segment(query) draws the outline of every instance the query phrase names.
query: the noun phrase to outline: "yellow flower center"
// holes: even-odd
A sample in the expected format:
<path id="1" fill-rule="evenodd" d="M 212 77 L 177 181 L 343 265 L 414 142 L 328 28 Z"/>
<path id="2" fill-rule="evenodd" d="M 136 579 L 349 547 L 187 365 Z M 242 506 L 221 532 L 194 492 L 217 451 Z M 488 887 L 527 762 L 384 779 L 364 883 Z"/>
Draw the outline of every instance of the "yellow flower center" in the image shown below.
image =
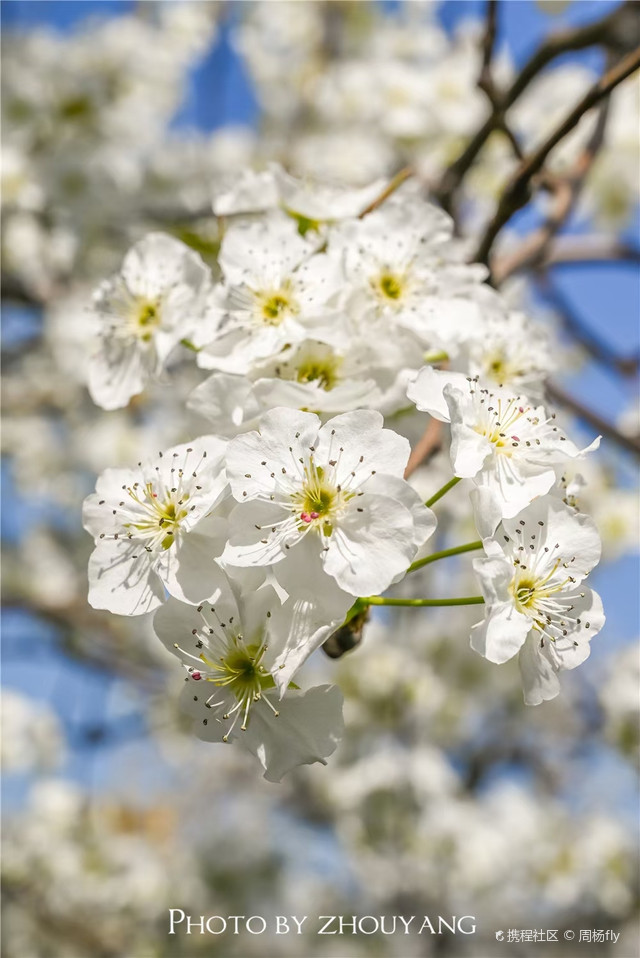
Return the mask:
<path id="1" fill-rule="evenodd" d="M 133 317 L 133 323 L 136 334 L 143 342 L 147 342 L 151 341 L 153 334 L 153 330 L 160 324 L 161 320 L 160 306 L 158 302 L 144 299 L 136 300 Z"/>
<path id="2" fill-rule="evenodd" d="M 297 381 L 303 383 L 316 382 L 320 387 L 326 391 L 331 390 L 336 384 L 338 378 L 337 373 L 339 362 L 338 357 L 328 356 L 325 358 L 310 358 L 303 362 L 296 370 L 296 377 Z"/>
<path id="3" fill-rule="evenodd" d="M 296 315 L 299 311 L 299 307 L 291 293 L 290 285 L 285 282 L 280 289 L 261 292 L 257 297 L 260 317 L 266 325 L 278 326 L 287 315 Z"/>
<path id="4" fill-rule="evenodd" d="M 161 547 L 165 550 L 171 547 L 175 540 L 175 534 L 181 522 L 188 514 L 188 509 L 182 507 L 189 497 L 184 493 L 177 502 L 174 494 L 169 495 L 164 501 L 159 501 L 151 483 L 146 483 L 142 496 L 135 486 L 127 490 L 135 503 L 143 508 L 147 516 L 138 522 L 125 524 L 125 529 L 134 528 L 141 533 L 151 533 L 162 534 Z"/>
<path id="5" fill-rule="evenodd" d="M 402 277 L 397 276 L 390 272 L 385 272 L 380 275 L 377 284 L 380 292 L 386 299 L 397 300 L 402 296 L 404 285 Z"/>

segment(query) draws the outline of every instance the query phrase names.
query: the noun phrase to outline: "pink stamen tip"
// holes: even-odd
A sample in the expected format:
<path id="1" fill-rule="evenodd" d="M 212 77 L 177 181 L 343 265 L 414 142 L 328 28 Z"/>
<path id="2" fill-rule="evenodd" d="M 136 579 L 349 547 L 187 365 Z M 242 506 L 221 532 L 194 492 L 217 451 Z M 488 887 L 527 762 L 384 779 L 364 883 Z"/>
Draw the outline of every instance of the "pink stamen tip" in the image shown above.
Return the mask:
<path id="1" fill-rule="evenodd" d="M 200 672 L 199 671 L 195 671 L 191 673 L 191 675 L 192 679 L 196 680 L 200 680 L 202 677 Z"/>
<path id="2" fill-rule="evenodd" d="M 519 442 L 520 440 L 518 436 L 514 435 L 512 435 L 512 439 Z"/>
<path id="3" fill-rule="evenodd" d="M 315 512 L 313 512 L 310 514 L 310 518 L 313 520 L 319 518 L 319 513 Z"/>
<path id="4" fill-rule="evenodd" d="M 525 410 L 524 407 L 520 406 L 519 408 L 519 412 L 522 413 L 524 413 Z"/>
<path id="5" fill-rule="evenodd" d="M 301 520 L 306 523 L 310 523 L 312 520 L 312 518 L 308 513 L 305 512 L 301 513 Z"/>
<path id="6" fill-rule="evenodd" d="M 158 496 L 158 494 L 156 493 L 152 493 L 152 496 L 155 498 L 159 497 Z"/>

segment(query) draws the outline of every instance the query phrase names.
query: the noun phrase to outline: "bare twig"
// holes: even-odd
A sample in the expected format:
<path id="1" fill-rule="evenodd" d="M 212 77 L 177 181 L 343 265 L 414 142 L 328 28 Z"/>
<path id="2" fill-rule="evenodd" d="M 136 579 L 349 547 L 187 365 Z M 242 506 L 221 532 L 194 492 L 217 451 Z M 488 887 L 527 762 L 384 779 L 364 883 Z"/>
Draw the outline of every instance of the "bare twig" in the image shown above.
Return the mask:
<path id="1" fill-rule="evenodd" d="M 424 434 L 412 450 L 404 475 L 406 479 L 422 464 L 428 461 L 435 452 L 439 449 L 441 442 L 443 424 L 438 420 L 431 418 L 425 430 Z"/>
<path id="2" fill-rule="evenodd" d="M 482 44 L 482 50 L 483 56 L 480 74 L 477 85 L 486 92 L 491 102 L 494 104 L 495 92 L 491 67 L 495 45 L 497 30 L 498 0 L 487 0 L 486 13 L 486 24 Z"/>
<path id="3" fill-rule="evenodd" d="M 511 217 L 529 201 L 531 181 L 534 176 L 541 171 L 548 156 L 563 138 L 574 129 L 585 114 L 611 92 L 617 86 L 640 67 L 640 47 L 626 56 L 599 79 L 549 136 L 520 166 L 503 193 L 494 216 L 488 226 L 473 257 L 474 261 L 488 263 L 491 250 L 496 237 Z"/>
<path id="4" fill-rule="evenodd" d="M 543 260 L 551 242 L 570 216 L 577 202 L 587 175 L 604 142 L 604 135 L 610 101 L 606 100 L 600 105 L 598 120 L 589 141 L 575 163 L 569 175 L 557 179 L 551 178 L 552 187 L 555 197 L 550 213 L 543 224 L 527 236 L 513 253 L 501 258 L 497 264 L 490 264 L 494 283 L 498 285 L 515 272 L 528 266 L 534 266 Z"/>
<path id="5" fill-rule="evenodd" d="M 410 166 L 406 166 L 399 171 L 391 180 L 382 192 L 363 210 L 359 213 L 359 218 L 362 218 L 375 210 L 385 202 L 387 198 L 391 195 L 408 179 L 414 175 L 414 169 Z"/>
<path id="6" fill-rule="evenodd" d="M 565 407 L 580 419 L 592 426 L 596 431 L 636 456 L 640 456 L 640 438 L 632 437 L 623 434 L 610 423 L 595 412 L 586 407 L 563 389 L 553 382 L 548 381 L 546 385 L 546 391 L 549 398 Z"/>
<path id="7" fill-rule="evenodd" d="M 444 209 L 450 212 L 454 205 L 454 195 L 492 132 L 500 128 L 506 111 L 520 96 L 538 74 L 551 62 L 563 53 L 580 50 L 598 44 L 620 50 L 622 39 L 638 30 L 639 8 L 632 0 L 627 1 L 599 20 L 576 28 L 560 31 L 545 39 L 525 64 L 501 99 L 498 107 L 496 103 L 491 113 L 453 164 L 445 171 L 435 192 L 436 196 Z M 633 37 L 632 43 L 639 42 Z"/>
<path id="8" fill-rule="evenodd" d="M 555 239 L 550 245 L 540 265 L 546 267 L 565 264 L 580 265 L 589 265 L 599 262 L 625 262 L 640 263 L 640 248 L 631 245 L 620 241 L 616 237 L 605 236 L 562 236 Z"/>
<path id="9" fill-rule="evenodd" d="M 499 91 L 496 88 L 493 75 L 492 65 L 498 28 L 498 0 L 488 0 L 486 10 L 486 24 L 482 44 L 482 65 L 477 84 L 480 89 L 486 94 L 492 109 L 492 115 L 495 119 L 495 129 L 503 133 L 509 142 L 515 155 L 519 161 L 523 159 L 523 151 L 516 136 L 506 121 Z"/>

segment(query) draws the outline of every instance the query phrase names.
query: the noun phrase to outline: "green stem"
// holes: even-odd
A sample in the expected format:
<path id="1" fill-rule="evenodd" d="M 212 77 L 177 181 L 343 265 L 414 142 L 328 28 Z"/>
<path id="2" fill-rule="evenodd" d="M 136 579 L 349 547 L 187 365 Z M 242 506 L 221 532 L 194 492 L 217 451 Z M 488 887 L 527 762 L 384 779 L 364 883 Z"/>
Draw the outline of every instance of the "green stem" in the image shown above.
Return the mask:
<path id="1" fill-rule="evenodd" d="M 481 540 L 477 540 L 469 543 L 434 553 L 426 557 L 416 561 L 410 565 L 407 571 L 409 573 L 417 570 L 435 561 L 454 555 L 476 550 L 482 548 L 483 544 Z"/>
<path id="2" fill-rule="evenodd" d="M 380 596 L 361 597 L 358 601 L 368 605 L 385 606 L 428 607 L 457 606 L 483 604 L 485 600 L 482 596 L 463 597 L 439 599 L 401 599 L 387 598 Z"/>
<path id="3" fill-rule="evenodd" d="M 452 488 L 459 482 L 461 481 L 461 477 L 454 477 L 451 480 L 438 490 L 431 498 L 426 501 L 425 506 L 430 507 L 447 493 Z"/>

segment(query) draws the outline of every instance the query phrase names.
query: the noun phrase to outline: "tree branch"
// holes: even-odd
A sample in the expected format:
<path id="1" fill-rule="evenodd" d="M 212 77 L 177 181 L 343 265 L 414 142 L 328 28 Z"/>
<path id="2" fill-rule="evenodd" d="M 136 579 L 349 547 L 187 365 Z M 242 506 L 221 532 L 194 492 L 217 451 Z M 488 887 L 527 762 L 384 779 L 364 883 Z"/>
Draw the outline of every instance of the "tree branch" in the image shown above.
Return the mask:
<path id="1" fill-rule="evenodd" d="M 554 401 L 564 406 L 580 419 L 592 426 L 601 434 L 621 447 L 637 456 L 640 456 L 640 438 L 626 436 L 598 414 L 584 406 L 577 400 L 556 384 L 548 381 L 546 387 L 548 397 Z"/>
<path id="2" fill-rule="evenodd" d="M 487 0 L 485 30 L 482 42 L 482 50 L 483 56 L 481 69 L 478 81 L 478 87 L 486 92 L 492 104 L 495 104 L 495 91 L 491 66 L 494 52 L 497 30 L 498 0 Z"/>
<path id="3" fill-rule="evenodd" d="M 637 34 L 640 22 L 639 11 L 633 0 L 627 1 L 599 20 L 576 28 L 560 31 L 546 38 L 529 59 L 502 98 L 498 109 L 496 103 L 492 112 L 460 155 L 445 171 L 435 192 L 437 198 L 444 209 L 451 213 L 454 203 L 454 196 L 471 166 L 494 130 L 499 129 L 505 113 L 520 96 L 538 74 L 553 60 L 564 53 L 581 50 L 599 43 L 617 50 L 624 48 L 624 41 L 632 37 L 632 43 L 638 43 Z M 486 42 L 482 52 L 488 48 Z"/>
<path id="4" fill-rule="evenodd" d="M 563 264 L 582 265 L 589 265 L 599 262 L 625 262 L 640 263 L 640 248 L 631 245 L 623 242 L 614 237 L 593 235 L 595 236 L 562 236 L 555 239 L 549 246 L 539 265 L 544 268 Z"/>
<path id="5" fill-rule="evenodd" d="M 443 423 L 431 417 L 423 435 L 412 450 L 405 470 L 404 477 L 406 479 L 422 464 L 428 461 L 440 448 L 442 435 Z"/>
<path id="6" fill-rule="evenodd" d="M 541 171 L 549 155 L 562 139 L 575 128 L 583 116 L 613 90 L 617 86 L 640 67 L 640 47 L 625 57 L 600 78 L 542 144 L 521 164 L 500 198 L 497 209 L 472 259 L 475 262 L 488 263 L 493 244 L 500 231 L 517 211 L 527 204 L 530 198 L 530 186 L 532 178 Z"/>
<path id="7" fill-rule="evenodd" d="M 408 179 L 414 175 L 414 169 L 410 166 L 406 166 L 397 172 L 380 194 L 363 210 L 359 213 L 358 218 L 362 219 L 367 215 L 375 210 L 385 202 L 387 198 L 391 195 Z"/>
<path id="8" fill-rule="evenodd" d="M 593 134 L 568 175 L 558 179 L 552 177 L 551 181 L 555 199 L 550 214 L 539 228 L 530 233 L 510 256 L 503 257 L 496 265 L 492 263 L 491 270 L 494 282 L 498 285 L 515 272 L 526 267 L 538 264 L 544 257 L 552 240 L 570 216 L 577 202 L 583 187 L 585 178 L 604 142 L 604 135 L 609 109 L 609 100 L 605 100 L 600 106 L 598 119 Z"/>

